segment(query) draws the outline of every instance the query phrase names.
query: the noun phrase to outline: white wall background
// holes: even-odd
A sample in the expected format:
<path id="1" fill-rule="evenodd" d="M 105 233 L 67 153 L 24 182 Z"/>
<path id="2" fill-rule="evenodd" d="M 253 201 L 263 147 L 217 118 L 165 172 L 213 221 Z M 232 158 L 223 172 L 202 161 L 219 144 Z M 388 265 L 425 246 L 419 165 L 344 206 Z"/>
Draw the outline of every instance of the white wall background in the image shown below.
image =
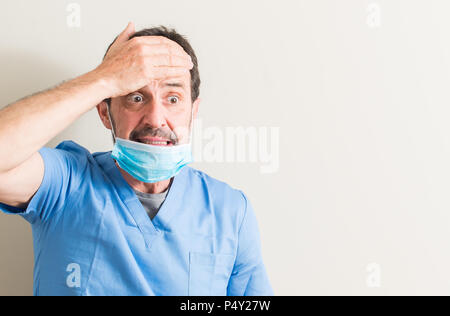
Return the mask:
<path id="1" fill-rule="evenodd" d="M 276 295 L 357 295 L 450 294 L 450 94 L 450 2 L 445 0 L 323 0 L 269 1 L 265 0 L 109 1 L 14 0 L 2 2 L 0 13 L 0 104 L 5 105 L 20 98 L 91 70 L 98 65 L 108 45 L 129 21 L 134 21 L 137 29 L 163 24 L 175 28 L 189 39 L 197 54 L 202 82 L 200 115 L 203 127 L 279 127 L 279 169 L 276 173 L 260 174 L 261 163 L 198 163 L 194 166 L 246 192 L 254 206 L 260 225 L 264 259 Z M 0 214 L 0 294 L 32 294 L 33 249 L 30 227 L 22 218 Z M 47 145 L 53 147 L 65 139 L 73 139 L 93 152 L 111 150 L 111 134 L 102 125 L 94 108 Z M 81 24 L 79 28 L 67 27 L 68 3 L 78 3 L 81 9 Z M 371 287 L 379 271 L 380 287 Z M 379 269 L 369 270 L 373 262 Z"/>

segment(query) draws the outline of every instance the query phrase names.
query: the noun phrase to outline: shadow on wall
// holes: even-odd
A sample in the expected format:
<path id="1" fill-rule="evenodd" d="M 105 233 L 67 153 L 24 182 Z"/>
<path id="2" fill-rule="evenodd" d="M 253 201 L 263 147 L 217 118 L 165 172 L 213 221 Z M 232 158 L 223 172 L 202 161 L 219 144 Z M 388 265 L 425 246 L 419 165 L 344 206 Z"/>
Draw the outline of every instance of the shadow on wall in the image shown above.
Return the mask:
<path id="1" fill-rule="evenodd" d="M 22 217 L 0 213 L 0 295 L 32 295 L 33 273 L 33 251 L 31 227 Z M 0 67 L 1 71 L 0 82 L 1 91 L 0 96 L 0 109 L 5 106 L 33 93 L 52 87 L 64 80 L 70 79 L 70 71 L 54 63 L 47 58 L 34 55 L 18 50 L 19 51 L 0 52 Z M 66 130 L 57 137 L 63 137 L 72 131 Z M 54 139 L 47 145 L 53 148 Z"/>

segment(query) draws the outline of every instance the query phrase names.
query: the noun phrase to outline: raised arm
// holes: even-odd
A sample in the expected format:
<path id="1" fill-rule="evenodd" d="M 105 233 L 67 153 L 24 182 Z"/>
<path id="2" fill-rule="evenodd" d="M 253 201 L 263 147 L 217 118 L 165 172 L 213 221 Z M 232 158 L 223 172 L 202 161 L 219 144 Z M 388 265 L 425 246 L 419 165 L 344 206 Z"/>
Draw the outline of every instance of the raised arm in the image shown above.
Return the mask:
<path id="1" fill-rule="evenodd" d="M 111 46 L 103 61 L 97 68 L 74 79 L 64 82 L 53 88 L 24 98 L 0 110 L 0 202 L 13 206 L 24 208 L 38 189 L 42 181 L 44 173 L 44 162 L 38 150 L 82 115 L 107 98 L 122 96 L 137 90 L 145 86 L 152 80 L 169 75 L 180 75 L 189 71 L 193 66 L 190 56 L 184 52 L 177 44 L 164 37 L 157 36 L 137 37 L 129 40 L 130 35 L 134 34 L 134 25 L 130 22 L 126 29 L 119 35 Z"/>

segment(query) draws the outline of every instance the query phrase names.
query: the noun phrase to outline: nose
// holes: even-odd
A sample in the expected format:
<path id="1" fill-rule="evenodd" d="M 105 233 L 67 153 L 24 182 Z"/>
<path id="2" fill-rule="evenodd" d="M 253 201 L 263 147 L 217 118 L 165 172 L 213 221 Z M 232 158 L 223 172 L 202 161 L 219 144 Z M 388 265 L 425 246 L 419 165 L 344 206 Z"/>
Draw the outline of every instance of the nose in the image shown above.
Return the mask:
<path id="1" fill-rule="evenodd" d="M 149 102 L 147 104 L 143 110 L 144 112 L 142 120 L 142 125 L 147 125 L 153 128 L 157 128 L 168 127 L 165 118 L 165 110 L 164 106 L 158 98 L 154 98 Z"/>

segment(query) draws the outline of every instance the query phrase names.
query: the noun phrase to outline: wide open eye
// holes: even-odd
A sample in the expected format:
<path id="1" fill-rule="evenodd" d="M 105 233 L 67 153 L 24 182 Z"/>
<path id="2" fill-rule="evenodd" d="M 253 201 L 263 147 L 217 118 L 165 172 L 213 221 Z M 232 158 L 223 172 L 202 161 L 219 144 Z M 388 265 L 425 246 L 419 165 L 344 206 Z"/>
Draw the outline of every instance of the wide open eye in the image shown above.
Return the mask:
<path id="1" fill-rule="evenodd" d="M 139 94 L 135 93 L 129 96 L 129 100 L 134 103 L 139 103 L 143 101 L 143 96 Z"/>
<path id="2" fill-rule="evenodd" d="M 125 105 L 128 109 L 133 110 L 139 110 L 145 103 L 145 99 L 143 95 L 139 93 L 135 92 L 126 96 L 126 100 Z"/>
<path id="3" fill-rule="evenodd" d="M 168 97 L 168 100 L 170 104 L 175 104 L 179 102 L 179 98 L 177 96 L 171 95 L 173 96 Z"/>

